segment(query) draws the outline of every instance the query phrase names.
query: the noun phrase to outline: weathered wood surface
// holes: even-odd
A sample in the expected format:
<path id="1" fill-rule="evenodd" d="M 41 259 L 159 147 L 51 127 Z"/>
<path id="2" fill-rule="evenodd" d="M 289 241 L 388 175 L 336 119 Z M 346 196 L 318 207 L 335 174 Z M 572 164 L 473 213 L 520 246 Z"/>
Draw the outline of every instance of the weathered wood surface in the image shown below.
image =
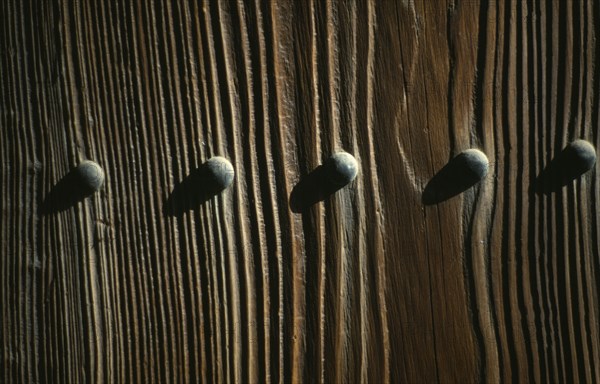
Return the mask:
<path id="1" fill-rule="evenodd" d="M 544 167 L 571 140 L 582 137 L 598 145 L 600 3 L 594 0 L 552 1 L 383 0 L 361 1 L 133 1 L 5 0 L 0 3 L 0 321 L 0 382 L 300 382 L 545 382 L 600 381 L 598 181 L 595 170 L 552 194 L 536 194 L 531 187 Z M 361 172 L 352 184 L 301 215 L 291 211 L 287 200 L 297 182 L 334 152 L 344 149 L 360 160 Z M 234 184 L 223 194 L 191 210 L 171 216 L 164 211 L 165 202 L 184 177 L 214 154 L 230 158 L 237 172 Z M 420 196 L 429 179 L 455 155 L 471 146 L 483 149 L 492 164 L 484 183 L 440 204 L 423 206 Z M 39 207 L 61 177 L 85 158 L 102 164 L 108 177 L 103 191 L 66 210 L 41 214 Z"/>

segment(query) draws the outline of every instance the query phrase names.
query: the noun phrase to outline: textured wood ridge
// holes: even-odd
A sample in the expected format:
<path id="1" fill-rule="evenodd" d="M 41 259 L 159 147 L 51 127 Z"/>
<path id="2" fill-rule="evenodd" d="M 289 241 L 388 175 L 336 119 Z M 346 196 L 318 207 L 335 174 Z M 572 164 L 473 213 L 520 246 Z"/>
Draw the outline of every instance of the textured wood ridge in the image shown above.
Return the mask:
<path id="1" fill-rule="evenodd" d="M 592 0 L 397 0 L 346 1 L 329 0 L 225 1 L 5 0 L 0 2 L 0 382 L 328 382 L 600 382 L 600 277 L 598 196 L 600 188 L 595 169 L 553 193 L 539 194 L 533 188 L 540 173 L 568 142 L 581 137 L 599 146 L 600 78 L 598 60 L 600 2 Z M 291 211 L 288 200 L 295 185 L 333 153 L 342 150 L 352 153 L 360 163 L 360 173 L 353 183 L 301 214 Z M 491 170 L 482 184 L 439 204 L 423 205 L 421 193 L 432 176 L 461 151 L 473 147 L 482 149 L 490 158 Z M 173 213 L 164 204 L 186 176 L 215 154 L 231 159 L 237 177 L 226 192 L 192 209 Z M 41 213 L 41 203 L 68 171 L 87 158 L 100 163 L 106 172 L 105 189 L 65 210 Z"/>

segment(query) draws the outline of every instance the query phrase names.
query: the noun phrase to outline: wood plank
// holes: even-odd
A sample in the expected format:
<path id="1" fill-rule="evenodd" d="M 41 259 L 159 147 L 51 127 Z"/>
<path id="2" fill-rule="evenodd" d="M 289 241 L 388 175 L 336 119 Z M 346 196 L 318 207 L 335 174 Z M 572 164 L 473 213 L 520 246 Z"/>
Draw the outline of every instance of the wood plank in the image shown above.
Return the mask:
<path id="1" fill-rule="evenodd" d="M 600 5 L 592 0 L 571 1 L 461 0 L 348 1 L 344 0 L 268 1 L 53 1 L 9 0 L 0 3 L 0 298 L 0 382 L 513 382 L 600 382 L 599 299 L 600 252 L 597 198 L 600 188 L 595 169 L 550 194 L 536 190 L 540 174 L 571 140 L 583 138 L 598 146 L 600 77 L 597 62 Z M 335 152 L 351 152 L 360 164 L 359 176 L 351 184 L 300 213 L 292 211 L 289 200 L 294 187 Z M 489 175 L 477 186 L 438 204 L 423 204 L 422 193 L 429 180 L 454 157 L 468 148 L 480 148 L 490 159 Z M 233 185 L 218 196 L 183 211 L 168 211 L 167 200 L 189 174 L 216 154 L 230 159 L 236 173 Z M 97 161 L 107 174 L 104 190 L 64 209 L 45 212 L 39 208 L 58 182 L 81 161 Z"/>

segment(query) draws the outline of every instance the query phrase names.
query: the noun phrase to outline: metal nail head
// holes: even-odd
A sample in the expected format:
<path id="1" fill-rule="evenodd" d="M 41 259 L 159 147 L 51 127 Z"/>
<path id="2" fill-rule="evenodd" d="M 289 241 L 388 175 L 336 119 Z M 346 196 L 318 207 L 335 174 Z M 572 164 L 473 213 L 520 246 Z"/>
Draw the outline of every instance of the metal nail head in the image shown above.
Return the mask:
<path id="1" fill-rule="evenodd" d="M 479 181 L 483 179 L 487 174 L 489 169 L 489 161 L 487 156 L 481 151 L 477 149 L 467 149 L 459 154 L 457 157 L 462 162 L 464 166 L 464 170 L 469 172 L 473 180 Z"/>
<path id="2" fill-rule="evenodd" d="M 346 152 L 338 152 L 331 156 L 324 164 L 325 169 L 328 177 L 332 183 L 340 187 L 347 185 L 355 179 L 358 173 L 358 163 L 352 155 Z"/>
<path id="3" fill-rule="evenodd" d="M 205 166 L 212 180 L 214 188 L 220 190 L 224 190 L 232 184 L 235 174 L 234 168 L 229 160 L 223 157 L 219 156 L 215 156 L 206 161 Z"/>
<path id="4" fill-rule="evenodd" d="M 105 178 L 105 174 L 103 170 L 100 165 L 93 161 L 85 160 L 76 167 L 75 172 L 83 187 L 84 187 L 92 192 L 96 192 L 100 190 L 104 184 Z"/>
<path id="5" fill-rule="evenodd" d="M 587 141 L 579 139 L 572 142 L 567 146 L 567 150 L 570 154 L 569 158 L 571 163 L 570 165 L 578 172 L 582 174 L 590 170 L 594 165 L 596 161 L 596 153 L 595 149 L 593 145 Z"/>

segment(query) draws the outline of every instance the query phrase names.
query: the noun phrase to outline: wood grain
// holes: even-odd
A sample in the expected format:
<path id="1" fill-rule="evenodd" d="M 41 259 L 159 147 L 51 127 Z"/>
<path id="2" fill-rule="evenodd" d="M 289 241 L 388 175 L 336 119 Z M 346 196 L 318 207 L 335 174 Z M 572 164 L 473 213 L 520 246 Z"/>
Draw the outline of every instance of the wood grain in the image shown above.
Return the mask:
<path id="1" fill-rule="evenodd" d="M 592 0 L 475 0 L 137 1 L 8 0 L 0 3 L 0 341 L 0 382 L 458 382 L 600 382 L 600 267 L 598 197 L 600 188 L 595 169 L 553 193 L 537 193 L 534 187 L 542 170 L 571 141 L 582 137 L 598 147 L 600 3 Z M 292 188 L 334 152 L 350 151 L 360 163 L 359 177 L 347 187 L 299 214 L 289 209 Z M 480 185 L 439 204 L 423 205 L 421 193 L 429 180 L 452 158 L 467 148 L 481 148 L 491 160 L 490 173 Z M 214 155 L 229 157 L 237 173 L 233 185 L 219 196 L 182 212 L 169 215 L 164 204 L 189 173 Z M 85 158 L 99 162 L 107 173 L 104 190 L 64 210 L 42 213 L 39 208 L 54 186 Z"/>

